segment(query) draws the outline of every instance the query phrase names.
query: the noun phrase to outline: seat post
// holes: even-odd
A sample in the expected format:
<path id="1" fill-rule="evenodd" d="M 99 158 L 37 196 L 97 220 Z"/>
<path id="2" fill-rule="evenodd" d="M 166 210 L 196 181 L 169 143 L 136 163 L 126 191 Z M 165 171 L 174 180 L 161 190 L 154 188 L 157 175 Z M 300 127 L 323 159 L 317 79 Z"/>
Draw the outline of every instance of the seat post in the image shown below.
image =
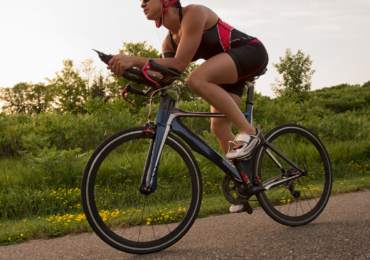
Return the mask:
<path id="1" fill-rule="evenodd" d="M 247 111 L 250 115 L 249 118 L 249 122 L 253 127 L 253 116 L 254 94 L 254 82 L 248 81 L 246 82 L 247 90 L 247 94 L 246 109 L 246 113 Z"/>

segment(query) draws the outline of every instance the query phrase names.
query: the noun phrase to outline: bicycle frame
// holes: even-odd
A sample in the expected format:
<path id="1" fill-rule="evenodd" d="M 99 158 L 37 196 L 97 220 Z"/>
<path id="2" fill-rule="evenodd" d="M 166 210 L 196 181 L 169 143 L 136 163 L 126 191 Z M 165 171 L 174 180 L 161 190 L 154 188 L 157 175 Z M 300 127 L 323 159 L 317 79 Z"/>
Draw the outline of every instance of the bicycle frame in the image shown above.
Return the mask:
<path id="1" fill-rule="evenodd" d="M 184 125 L 181 120 L 182 117 L 212 117 L 225 118 L 225 115 L 217 113 L 198 113 L 183 111 L 179 109 L 175 108 L 175 99 L 168 95 L 165 88 L 160 94 L 161 98 L 156 120 L 156 132 L 155 139 L 151 141 L 141 181 L 141 185 L 147 194 L 155 191 L 157 187 L 158 168 L 162 151 L 166 140 L 170 132 L 173 132 L 183 139 L 193 150 L 211 161 L 227 174 L 234 182 L 237 187 L 245 196 L 251 196 L 263 191 L 282 184 L 294 179 L 301 177 L 304 172 L 283 154 L 268 142 L 264 142 L 263 145 L 267 146 L 296 169 L 301 174 L 273 183 L 266 183 L 266 186 L 261 185 L 256 187 L 251 186 L 253 180 L 257 179 L 253 170 L 254 163 L 253 159 L 245 161 L 235 162 L 235 167 L 226 159 L 201 139 Z M 247 106 L 246 110 L 243 114 L 251 125 L 253 125 L 253 99 L 254 87 L 252 83 L 248 83 L 248 87 Z M 269 156 L 282 171 L 284 173 L 285 171 L 277 159 L 268 151 Z M 254 154 L 250 157 L 254 158 Z"/>

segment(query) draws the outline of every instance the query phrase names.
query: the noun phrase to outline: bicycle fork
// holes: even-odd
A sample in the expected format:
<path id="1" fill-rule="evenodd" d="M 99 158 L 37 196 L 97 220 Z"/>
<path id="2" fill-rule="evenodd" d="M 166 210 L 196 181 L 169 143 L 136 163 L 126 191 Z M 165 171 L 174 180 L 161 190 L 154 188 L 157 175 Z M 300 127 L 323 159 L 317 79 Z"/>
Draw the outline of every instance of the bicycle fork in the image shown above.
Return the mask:
<path id="1" fill-rule="evenodd" d="M 162 99 L 159 108 L 156 120 L 155 138 L 151 140 L 143 173 L 141 181 L 140 190 L 141 193 L 148 195 L 153 192 L 157 189 L 157 183 L 158 169 L 163 148 L 170 131 L 170 125 L 167 125 L 168 120 L 171 112 L 170 108 L 174 106 L 176 100 L 174 99 L 166 93 L 161 93 L 161 96 L 166 94 L 166 98 Z M 149 130 L 144 130 L 147 134 L 155 132 L 151 129 L 151 124 L 149 124 Z"/>

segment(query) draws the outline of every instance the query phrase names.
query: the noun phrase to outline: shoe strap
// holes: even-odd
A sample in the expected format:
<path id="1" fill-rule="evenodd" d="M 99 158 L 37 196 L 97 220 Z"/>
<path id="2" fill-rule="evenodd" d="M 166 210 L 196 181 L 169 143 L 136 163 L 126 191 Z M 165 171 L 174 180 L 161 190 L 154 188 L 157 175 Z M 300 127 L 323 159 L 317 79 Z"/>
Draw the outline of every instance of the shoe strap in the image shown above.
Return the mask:
<path id="1" fill-rule="evenodd" d="M 249 143 L 251 139 L 251 136 L 247 134 L 243 133 L 239 134 L 235 140 L 235 142 L 242 142 Z"/>
<path id="2" fill-rule="evenodd" d="M 234 141 L 229 141 L 228 144 L 228 152 L 230 152 L 230 144 L 234 144 L 234 146 L 238 144 Z"/>

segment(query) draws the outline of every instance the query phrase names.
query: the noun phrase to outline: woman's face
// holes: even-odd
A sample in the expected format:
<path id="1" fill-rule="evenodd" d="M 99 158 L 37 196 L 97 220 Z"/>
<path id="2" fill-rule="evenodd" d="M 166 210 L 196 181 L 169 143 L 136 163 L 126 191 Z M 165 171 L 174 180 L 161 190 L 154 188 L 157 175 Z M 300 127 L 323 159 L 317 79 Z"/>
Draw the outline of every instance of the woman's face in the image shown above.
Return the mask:
<path id="1" fill-rule="evenodd" d="M 162 8 L 162 0 L 150 0 L 146 3 L 143 1 L 141 1 L 141 7 L 143 10 L 145 15 L 148 20 L 153 20 L 157 21 L 160 20 L 161 16 Z"/>

